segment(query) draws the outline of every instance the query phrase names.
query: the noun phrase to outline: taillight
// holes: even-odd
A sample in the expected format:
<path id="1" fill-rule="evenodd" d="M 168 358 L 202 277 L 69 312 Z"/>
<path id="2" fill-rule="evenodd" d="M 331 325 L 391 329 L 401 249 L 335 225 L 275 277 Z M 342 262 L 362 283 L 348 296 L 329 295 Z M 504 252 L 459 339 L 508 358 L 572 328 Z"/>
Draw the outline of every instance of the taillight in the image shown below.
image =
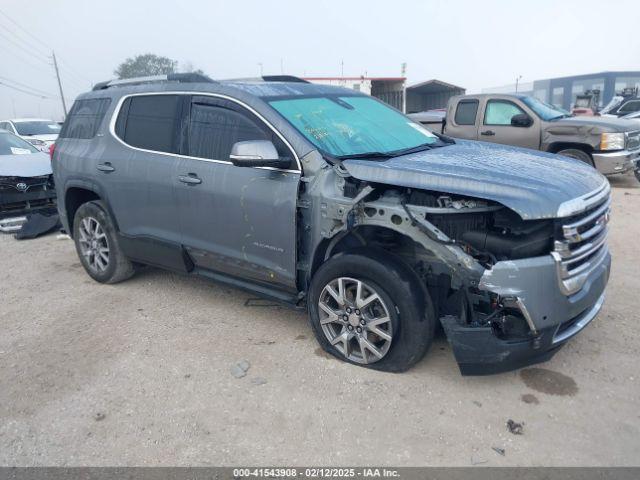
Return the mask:
<path id="1" fill-rule="evenodd" d="M 55 143 L 52 143 L 49 148 L 49 153 L 51 161 L 53 161 L 53 159 L 55 148 Z"/>

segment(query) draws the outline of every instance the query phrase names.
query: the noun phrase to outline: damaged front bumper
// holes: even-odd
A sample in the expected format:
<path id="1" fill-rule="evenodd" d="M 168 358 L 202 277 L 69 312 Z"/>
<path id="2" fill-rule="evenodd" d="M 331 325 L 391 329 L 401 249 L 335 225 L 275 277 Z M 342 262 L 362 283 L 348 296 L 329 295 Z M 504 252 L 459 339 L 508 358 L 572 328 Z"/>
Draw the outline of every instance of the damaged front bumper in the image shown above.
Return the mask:
<path id="1" fill-rule="evenodd" d="M 556 262 L 551 256 L 520 260 L 499 262 L 482 277 L 479 288 L 505 299 L 514 299 L 513 303 L 529 326 L 528 335 L 514 338 L 502 338 L 491 324 L 480 326 L 466 325 L 454 316 L 445 316 L 440 319 L 463 375 L 480 375 L 504 372 L 548 360 L 558 351 L 561 346 L 587 326 L 598 314 L 604 302 L 604 291 L 609 277 L 611 262 L 610 254 L 607 250 L 592 267 L 589 275 L 579 291 L 571 295 L 565 295 L 560 291 Z"/>

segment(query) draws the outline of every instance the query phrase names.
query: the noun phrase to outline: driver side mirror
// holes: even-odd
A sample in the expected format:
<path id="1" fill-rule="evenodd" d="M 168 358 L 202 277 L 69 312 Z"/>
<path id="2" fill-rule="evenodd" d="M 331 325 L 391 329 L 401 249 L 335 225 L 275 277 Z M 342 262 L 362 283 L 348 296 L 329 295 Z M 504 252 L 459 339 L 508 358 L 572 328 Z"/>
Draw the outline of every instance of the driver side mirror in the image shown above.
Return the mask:
<path id="1" fill-rule="evenodd" d="M 287 168 L 289 165 L 289 159 L 281 159 L 273 143 L 267 140 L 250 140 L 235 143 L 232 148 L 231 153 L 229 158 L 233 165 L 240 167 L 256 167 L 265 166 L 279 168 Z"/>
<path id="2" fill-rule="evenodd" d="M 531 117 L 525 113 L 521 113 L 523 114 L 517 114 L 511 117 L 511 126 L 518 127 L 528 127 L 532 125 L 533 121 Z"/>

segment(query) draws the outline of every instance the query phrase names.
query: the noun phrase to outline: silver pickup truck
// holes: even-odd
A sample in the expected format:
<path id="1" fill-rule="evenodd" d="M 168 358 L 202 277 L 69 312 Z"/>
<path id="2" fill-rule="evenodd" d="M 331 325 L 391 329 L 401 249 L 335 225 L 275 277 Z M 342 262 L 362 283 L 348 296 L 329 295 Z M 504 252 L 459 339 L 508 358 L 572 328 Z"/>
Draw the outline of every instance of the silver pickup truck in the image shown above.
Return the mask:
<path id="1" fill-rule="evenodd" d="M 449 101 L 445 119 L 442 125 L 443 132 L 452 137 L 517 146 L 573 157 L 593 166 L 606 175 L 635 171 L 640 181 L 639 162 L 640 155 L 640 121 L 601 117 L 575 117 L 564 111 L 530 96 L 521 95 L 481 94 L 452 97 Z M 414 120 L 422 123 L 419 114 L 411 114 Z"/>

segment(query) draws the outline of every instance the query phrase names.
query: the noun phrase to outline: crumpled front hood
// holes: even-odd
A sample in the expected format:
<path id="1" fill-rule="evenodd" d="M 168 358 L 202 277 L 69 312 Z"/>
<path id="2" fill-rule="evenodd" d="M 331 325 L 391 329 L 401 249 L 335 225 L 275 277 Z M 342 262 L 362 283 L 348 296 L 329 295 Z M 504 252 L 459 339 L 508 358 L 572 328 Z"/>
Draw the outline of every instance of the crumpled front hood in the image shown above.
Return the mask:
<path id="1" fill-rule="evenodd" d="M 524 219 L 535 219 L 556 217 L 561 204 L 599 189 L 608 180 L 593 168 L 577 160 L 552 154 L 513 147 L 473 141 L 456 140 L 456 144 L 381 161 L 358 159 L 344 160 L 343 165 L 353 177 L 365 181 L 475 197 L 497 202 L 515 211 Z"/>
<path id="2" fill-rule="evenodd" d="M 0 176 L 10 176 L 27 177 L 44 176 L 52 173 L 50 157 L 46 154 L 41 152 L 36 153 L 12 155 L 0 155 Z"/>

